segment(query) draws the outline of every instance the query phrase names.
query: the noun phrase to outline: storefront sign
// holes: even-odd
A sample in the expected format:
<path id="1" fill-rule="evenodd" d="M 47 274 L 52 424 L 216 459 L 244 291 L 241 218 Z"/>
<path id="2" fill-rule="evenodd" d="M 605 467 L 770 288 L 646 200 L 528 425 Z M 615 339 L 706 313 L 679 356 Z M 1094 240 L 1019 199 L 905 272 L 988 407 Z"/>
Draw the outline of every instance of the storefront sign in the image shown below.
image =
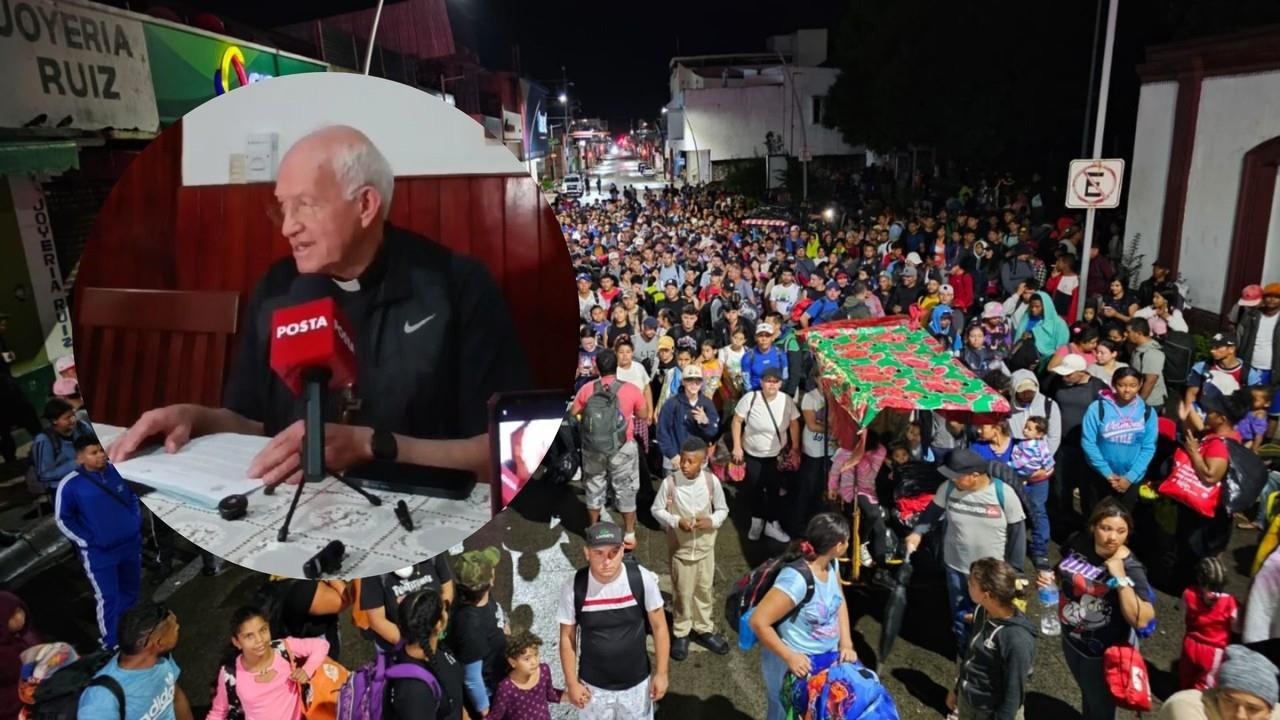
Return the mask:
<path id="1" fill-rule="evenodd" d="M 45 338 L 45 350 L 48 358 L 53 359 L 69 353 L 72 347 L 72 335 L 69 310 L 63 282 L 63 276 L 52 234 L 49 211 L 44 192 L 40 185 L 29 176 L 7 176 L 19 233 L 28 268 L 32 291 L 31 299 L 37 310 L 41 328 Z"/>
<path id="2" fill-rule="evenodd" d="M 167 126 L 192 109 L 216 96 L 243 86 L 275 77 L 305 72 L 323 72 L 329 70 L 325 63 L 303 59 L 203 31 L 156 22 L 145 25 L 146 46 L 150 55 L 155 96 L 161 123 Z"/>
<path id="3" fill-rule="evenodd" d="M 157 130 L 158 120 L 149 67 L 149 58 L 141 22 L 128 17 L 61 0 L 0 0 L 0 63 L 8 82 L 4 103 L 0 103 L 0 127 L 70 127 L 80 129 L 99 129 L 103 128 Z"/>

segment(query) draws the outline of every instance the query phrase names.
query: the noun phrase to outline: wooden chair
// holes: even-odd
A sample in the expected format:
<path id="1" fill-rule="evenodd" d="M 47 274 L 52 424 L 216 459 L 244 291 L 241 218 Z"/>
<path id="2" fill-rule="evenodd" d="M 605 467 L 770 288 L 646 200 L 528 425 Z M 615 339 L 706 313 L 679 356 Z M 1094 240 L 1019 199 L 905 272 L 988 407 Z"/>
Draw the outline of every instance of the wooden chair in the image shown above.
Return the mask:
<path id="1" fill-rule="evenodd" d="M 75 310 L 79 319 L 75 344 L 82 394 L 93 419 L 110 425 L 129 426 L 142 412 L 165 405 L 184 402 L 221 406 L 223 384 L 238 317 L 239 295 L 235 292 L 210 292 L 98 288 L 84 287 Z"/>

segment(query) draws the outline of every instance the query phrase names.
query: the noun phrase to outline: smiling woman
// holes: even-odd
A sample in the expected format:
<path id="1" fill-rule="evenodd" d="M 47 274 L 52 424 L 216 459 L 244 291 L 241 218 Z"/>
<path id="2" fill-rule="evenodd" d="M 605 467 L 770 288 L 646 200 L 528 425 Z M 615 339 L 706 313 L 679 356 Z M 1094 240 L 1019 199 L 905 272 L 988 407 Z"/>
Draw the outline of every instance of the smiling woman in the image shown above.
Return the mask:
<path id="1" fill-rule="evenodd" d="M 83 384 L 99 429 L 123 475 L 161 489 L 146 502 L 179 531 L 205 539 L 205 549 L 256 569 L 295 577 L 320 544 L 340 539 L 348 553 L 341 574 L 388 572 L 457 543 L 487 518 L 490 469 L 487 403 L 494 394 L 562 385 L 568 380 L 553 371 L 567 359 L 532 349 L 575 328 L 569 294 L 551 291 L 570 271 L 562 236 L 531 179 L 504 146 L 486 142 L 481 126 L 439 100 L 399 84 L 362 76 L 313 74 L 254 84 L 199 107 L 143 154 L 107 202 L 81 267 L 76 315 Z M 214 510 L 220 494 L 264 487 L 267 493 L 252 493 L 244 522 L 222 522 Z M 141 290 L 166 290 L 132 312 L 107 312 L 104 305 Z M 185 303 L 200 314 L 230 300 L 218 329 L 172 307 Z M 323 436 L 323 453 L 304 463 L 305 416 Z M 326 522 L 336 503 L 362 527 L 348 534 Z M 347 482 L 273 496 L 276 485 L 298 483 L 305 473 L 310 482 Z M 390 507 L 400 498 L 409 505 L 408 522 L 399 524 Z M 299 399 L 304 377 L 315 379 L 315 396 Z M 221 458 L 216 469 L 198 460 L 204 452 Z M 266 541 L 262 532 L 279 528 L 279 541 Z"/>

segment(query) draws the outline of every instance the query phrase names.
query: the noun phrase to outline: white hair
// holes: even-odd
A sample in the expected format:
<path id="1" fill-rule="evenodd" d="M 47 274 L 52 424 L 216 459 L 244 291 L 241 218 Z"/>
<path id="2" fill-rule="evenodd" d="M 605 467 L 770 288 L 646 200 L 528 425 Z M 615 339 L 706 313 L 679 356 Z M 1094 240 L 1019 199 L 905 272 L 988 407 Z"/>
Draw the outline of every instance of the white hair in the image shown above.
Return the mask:
<path id="1" fill-rule="evenodd" d="M 333 172 L 346 199 L 354 199 L 360 188 L 367 186 L 373 187 L 380 197 L 381 203 L 379 212 L 382 220 L 386 220 L 389 214 L 394 191 L 394 174 L 389 162 L 376 146 L 365 134 L 350 126 L 334 125 L 316 131 L 310 135 L 317 135 L 340 131 L 345 140 L 335 147 L 330 156 Z"/>

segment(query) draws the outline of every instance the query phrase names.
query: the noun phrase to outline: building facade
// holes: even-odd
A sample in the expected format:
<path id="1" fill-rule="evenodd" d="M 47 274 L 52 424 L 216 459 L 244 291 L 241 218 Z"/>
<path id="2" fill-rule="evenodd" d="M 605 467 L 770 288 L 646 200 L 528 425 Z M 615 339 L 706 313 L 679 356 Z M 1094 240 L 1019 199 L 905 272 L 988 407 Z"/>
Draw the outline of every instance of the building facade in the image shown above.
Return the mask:
<path id="1" fill-rule="evenodd" d="M 801 160 L 827 156 L 848 156 L 866 153 L 863 147 L 846 144 L 838 130 L 824 126 L 823 121 L 828 94 L 840 71 L 827 65 L 827 30 L 807 30 L 770 38 L 765 52 L 740 54 L 675 57 L 670 62 L 670 100 L 663 109 L 667 126 L 667 155 L 674 172 L 692 183 L 712 179 L 714 165 L 742 160 L 786 157 Z"/>
<path id="2" fill-rule="evenodd" d="M 1280 25 L 1235 34 L 1150 48 L 1138 71 L 1142 81 L 1133 158 L 1128 191 L 1126 240 L 1140 234 L 1139 249 L 1147 263 L 1157 258 L 1184 273 L 1193 307 L 1207 314 L 1225 315 L 1233 308 L 1245 285 L 1280 281 L 1280 198 L 1276 183 L 1280 162 Z"/>

